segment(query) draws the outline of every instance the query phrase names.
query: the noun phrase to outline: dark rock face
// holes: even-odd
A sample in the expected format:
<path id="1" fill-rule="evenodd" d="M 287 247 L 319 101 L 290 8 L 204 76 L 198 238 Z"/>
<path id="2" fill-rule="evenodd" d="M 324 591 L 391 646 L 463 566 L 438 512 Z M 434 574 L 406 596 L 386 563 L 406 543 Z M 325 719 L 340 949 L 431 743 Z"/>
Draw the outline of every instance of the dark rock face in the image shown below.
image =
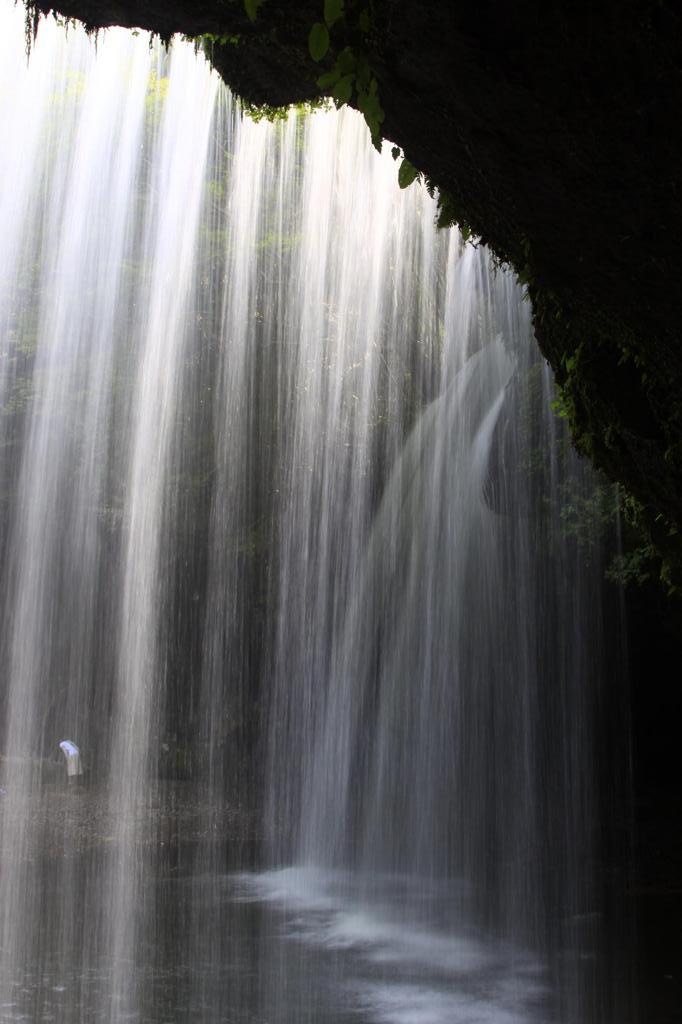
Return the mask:
<path id="1" fill-rule="evenodd" d="M 682 187 L 678 172 L 682 143 L 682 13 L 674 0 L 566 4 L 551 0 L 502 5 L 486 0 L 474 4 L 377 0 L 366 45 L 386 116 L 382 131 L 449 196 L 451 209 L 522 275 L 533 299 L 539 343 L 562 386 L 577 445 L 614 480 L 620 480 L 641 503 L 658 546 L 672 562 L 682 563 L 682 546 L 671 528 L 682 520 L 682 358 L 678 343 L 682 289 Z M 252 103 L 280 105 L 316 96 L 320 67 L 310 59 L 306 41 L 311 25 L 322 17 L 322 0 L 302 0 L 295 4 L 266 0 L 252 24 L 239 0 L 59 0 L 58 11 L 95 27 L 117 24 L 151 29 L 168 38 L 172 33 L 230 35 L 234 42 L 214 49 L 214 62 L 232 89 Z M 345 46 L 342 22 L 332 30 L 332 48 Z"/>

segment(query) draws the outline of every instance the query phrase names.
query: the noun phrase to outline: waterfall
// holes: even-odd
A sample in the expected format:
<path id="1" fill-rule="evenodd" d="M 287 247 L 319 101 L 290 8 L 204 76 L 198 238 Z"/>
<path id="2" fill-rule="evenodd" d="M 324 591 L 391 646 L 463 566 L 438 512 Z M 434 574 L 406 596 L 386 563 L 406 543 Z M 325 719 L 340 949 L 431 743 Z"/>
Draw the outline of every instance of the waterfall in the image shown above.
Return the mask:
<path id="1" fill-rule="evenodd" d="M 611 1019 L 596 956 L 604 937 L 597 874 L 596 709 L 605 665 L 600 539 L 576 537 L 565 509 L 589 500 L 594 485 L 552 408 L 552 382 L 533 342 L 529 305 L 514 278 L 453 230 L 435 230 L 436 203 L 420 184 L 401 192 L 389 145 L 377 155 L 361 118 L 350 110 L 293 111 L 276 122 L 248 118 L 189 42 L 165 49 L 142 33 L 109 30 L 94 44 L 81 29 L 44 19 L 27 63 L 21 12 L 3 0 L 0 77 L 0 420 L 1 444 L 0 1021 L 202 1021 L 567 1022 Z M 58 744 L 66 739 L 79 746 L 85 774 L 68 779 Z"/>

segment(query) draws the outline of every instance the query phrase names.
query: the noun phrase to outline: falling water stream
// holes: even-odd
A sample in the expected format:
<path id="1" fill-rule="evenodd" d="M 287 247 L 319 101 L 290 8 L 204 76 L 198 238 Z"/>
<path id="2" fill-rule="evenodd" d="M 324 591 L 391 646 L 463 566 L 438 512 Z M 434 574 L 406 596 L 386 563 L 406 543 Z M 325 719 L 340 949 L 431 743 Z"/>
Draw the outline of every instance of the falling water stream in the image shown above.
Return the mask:
<path id="1" fill-rule="evenodd" d="M 605 978 L 597 832 L 602 800 L 596 781 L 596 714 L 605 662 L 599 539 L 579 544 L 565 510 L 590 496 L 592 483 L 552 409 L 552 381 L 533 344 L 529 304 L 511 274 L 492 268 L 488 253 L 435 226 L 435 202 L 418 183 L 401 192 L 389 146 L 379 157 L 353 111 L 296 112 L 274 123 L 249 119 L 189 43 L 162 49 L 144 36 L 111 29 L 95 45 L 81 30 L 44 20 L 27 63 L 21 12 L 2 0 L 0 43 L 0 469 L 1 479 L 0 1022 L 382 1022 L 392 1024 L 580 1024 L 618 1020 Z M 59 742 L 78 743 L 85 773 L 68 780 Z"/>

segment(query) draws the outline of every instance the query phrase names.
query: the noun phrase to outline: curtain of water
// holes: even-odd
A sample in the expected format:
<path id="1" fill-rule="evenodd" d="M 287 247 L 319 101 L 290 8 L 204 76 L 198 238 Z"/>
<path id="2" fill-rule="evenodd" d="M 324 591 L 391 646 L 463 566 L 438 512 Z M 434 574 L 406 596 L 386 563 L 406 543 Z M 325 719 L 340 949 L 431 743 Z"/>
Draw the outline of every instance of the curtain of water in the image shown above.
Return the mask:
<path id="1" fill-rule="evenodd" d="M 342 905 L 374 922 L 336 945 L 366 944 L 439 977 L 436 995 L 361 986 L 353 1011 L 368 1019 L 409 1020 L 537 1019 L 514 995 L 476 996 L 492 960 L 456 944 L 482 932 L 538 951 L 567 946 L 569 922 L 595 908 L 587 863 L 594 854 L 591 711 L 600 668 L 599 556 L 593 545 L 590 563 L 561 527 L 560 504 L 589 487 L 550 411 L 551 383 L 532 346 L 529 309 L 509 274 L 491 271 L 487 254 L 434 227 L 435 203 L 417 184 L 401 193 L 390 153 L 375 154 L 361 118 L 334 111 L 269 123 L 246 121 L 191 46 L 150 47 L 148 39 L 112 30 L 95 47 L 79 31 L 44 22 L 27 66 L 20 14 L 4 5 L 0 81 L 0 314 L 2 325 L 2 695 L 0 901 L 2 1019 L 110 1020 L 345 1019 L 340 1002 L 317 1004 L 314 969 L 292 1009 L 288 962 L 244 909 L 226 911 L 226 866 L 240 842 L 264 841 L 273 871 L 251 883 L 263 897 L 292 889 L 317 912 Z M 587 1003 L 564 965 L 554 1002 L 561 1019 L 584 1022 Z M 69 786 L 57 745 L 65 738 L 80 744 L 87 773 Z M 470 967 L 469 993 L 452 995 L 456 962 Z M 411 927 L 418 945 L 396 954 L 395 934 Z"/>

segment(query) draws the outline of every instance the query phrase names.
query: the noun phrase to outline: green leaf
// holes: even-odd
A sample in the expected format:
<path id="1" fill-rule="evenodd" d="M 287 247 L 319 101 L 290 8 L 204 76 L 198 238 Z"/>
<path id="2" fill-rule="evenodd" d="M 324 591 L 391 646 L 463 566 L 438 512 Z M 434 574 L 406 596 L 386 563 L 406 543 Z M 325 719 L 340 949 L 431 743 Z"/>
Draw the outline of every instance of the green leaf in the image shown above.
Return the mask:
<path id="1" fill-rule="evenodd" d="M 380 126 L 385 116 L 376 89 L 361 88 L 356 78 L 357 100 L 357 107 L 363 115 L 370 131 L 372 142 L 376 149 L 381 153 L 381 137 Z"/>
<path id="2" fill-rule="evenodd" d="M 376 88 L 368 90 L 361 87 L 358 82 L 357 86 L 358 96 L 358 109 L 368 118 L 375 122 L 377 127 L 383 122 L 385 117 Z"/>
<path id="3" fill-rule="evenodd" d="M 321 61 L 329 50 L 329 33 L 326 25 L 320 22 L 316 22 L 313 26 L 310 32 L 308 42 L 310 55 L 315 62 Z"/>
<path id="4" fill-rule="evenodd" d="M 354 76 L 351 74 L 340 78 L 332 93 L 332 96 L 334 100 L 341 104 L 348 103 L 352 95 L 353 84 Z"/>
<path id="5" fill-rule="evenodd" d="M 356 61 L 354 53 L 350 47 L 345 47 L 339 54 L 335 65 L 339 73 L 339 77 L 354 72 Z"/>
<path id="6" fill-rule="evenodd" d="M 244 0 L 244 4 L 245 10 L 249 18 L 253 22 L 255 22 L 259 8 L 261 7 L 264 0 Z"/>
<path id="7" fill-rule="evenodd" d="M 371 103 L 369 95 L 364 89 L 360 87 L 359 83 L 357 83 L 357 107 L 366 118 L 370 114 L 371 116 Z"/>
<path id="8" fill-rule="evenodd" d="M 358 25 L 359 29 L 362 34 L 366 34 L 370 32 L 371 23 L 370 14 L 368 8 L 366 8 L 359 14 Z"/>
<path id="9" fill-rule="evenodd" d="M 330 28 L 343 16 L 344 4 L 344 0 L 324 0 L 324 18 L 326 25 Z"/>
<path id="10" fill-rule="evenodd" d="M 356 63 L 356 75 L 358 87 L 364 89 L 369 85 L 371 77 L 371 71 L 367 57 L 363 54 L 358 56 Z"/>
<path id="11" fill-rule="evenodd" d="M 391 153 L 394 160 L 398 159 L 401 153 L 401 151 L 399 147 L 395 146 L 391 148 Z"/>
<path id="12" fill-rule="evenodd" d="M 339 74 L 336 68 L 324 74 L 318 78 L 316 83 L 319 88 L 324 90 L 334 86 L 339 80 Z"/>
<path id="13" fill-rule="evenodd" d="M 398 182 L 401 189 L 409 187 L 419 174 L 418 170 L 406 159 L 403 159 L 398 172 Z"/>

